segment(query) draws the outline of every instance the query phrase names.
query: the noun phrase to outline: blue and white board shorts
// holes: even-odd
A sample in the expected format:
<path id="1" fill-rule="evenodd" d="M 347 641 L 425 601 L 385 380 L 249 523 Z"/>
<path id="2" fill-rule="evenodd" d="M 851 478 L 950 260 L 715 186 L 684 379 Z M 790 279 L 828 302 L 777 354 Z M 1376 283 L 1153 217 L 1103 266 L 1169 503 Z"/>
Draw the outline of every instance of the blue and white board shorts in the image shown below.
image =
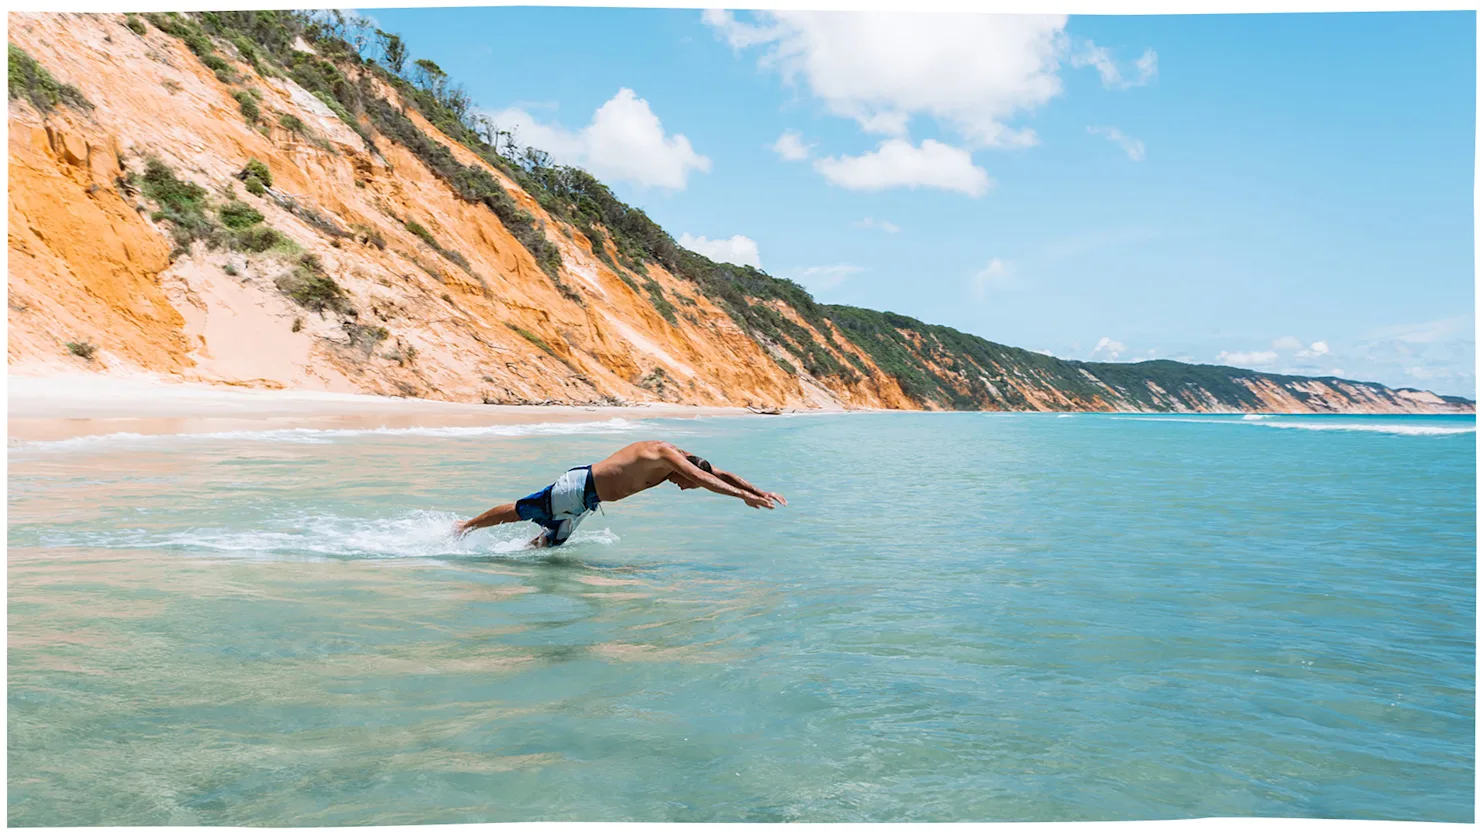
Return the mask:
<path id="1" fill-rule="evenodd" d="M 587 515 L 596 510 L 599 502 L 590 465 L 569 469 L 551 485 L 516 502 L 516 512 L 521 519 L 534 522 L 545 528 L 547 543 L 551 545 L 563 544 Z"/>

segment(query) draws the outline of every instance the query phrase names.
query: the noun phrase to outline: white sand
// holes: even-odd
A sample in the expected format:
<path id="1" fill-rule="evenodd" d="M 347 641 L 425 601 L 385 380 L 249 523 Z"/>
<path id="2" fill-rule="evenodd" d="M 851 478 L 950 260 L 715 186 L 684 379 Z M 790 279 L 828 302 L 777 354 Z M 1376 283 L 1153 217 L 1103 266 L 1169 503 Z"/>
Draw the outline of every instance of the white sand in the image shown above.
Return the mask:
<path id="1" fill-rule="evenodd" d="M 10 440 L 54 440 L 87 435 L 126 432 L 143 434 L 190 433 L 296 427 L 343 428 L 475 426 L 653 417 L 750 416 L 744 409 L 665 405 L 637 405 L 626 407 L 480 405 L 313 391 L 237 389 L 175 382 L 148 376 L 65 375 L 36 377 L 7 375 L 8 431 Z"/>

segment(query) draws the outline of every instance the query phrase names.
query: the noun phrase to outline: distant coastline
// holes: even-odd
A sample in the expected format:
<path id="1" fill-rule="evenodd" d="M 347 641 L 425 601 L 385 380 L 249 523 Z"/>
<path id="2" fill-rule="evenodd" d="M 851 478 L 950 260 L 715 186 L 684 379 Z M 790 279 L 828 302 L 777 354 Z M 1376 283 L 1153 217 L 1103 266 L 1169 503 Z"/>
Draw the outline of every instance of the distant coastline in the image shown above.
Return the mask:
<path id="1" fill-rule="evenodd" d="M 720 417 L 768 418 L 743 408 L 653 403 L 617 405 L 491 405 L 308 390 L 268 390 L 182 382 L 146 376 L 113 376 L 68 374 L 47 376 L 7 375 L 8 434 L 12 444 L 36 441 L 48 442 L 94 435 L 125 433 L 149 435 L 186 434 L 272 429 L 341 429 L 345 430 L 503 426 L 607 421 L 617 419 Z M 1168 413 L 1153 411 L 969 411 L 862 408 L 795 408 L 788 415 L 814 415 L 849 413 Z M 1249 414 L 1238 410 L 1210 410 L 1191 413 L 1218 414 Z M 1303 413 L 1263 411 L 1268 414 Z"/>

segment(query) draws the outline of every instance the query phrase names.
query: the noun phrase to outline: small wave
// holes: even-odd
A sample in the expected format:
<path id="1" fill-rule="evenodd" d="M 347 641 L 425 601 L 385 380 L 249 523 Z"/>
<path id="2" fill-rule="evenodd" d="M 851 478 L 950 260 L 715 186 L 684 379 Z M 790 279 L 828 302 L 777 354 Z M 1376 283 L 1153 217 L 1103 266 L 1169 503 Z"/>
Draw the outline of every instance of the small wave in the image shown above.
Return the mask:
<path id="1" fill-rule="evenodd" d="M 460 539 L 452 535 L 453 526 L 464 517 L 450 512 L 415 510 L 390 519 L 349 518 L 324 515 L 305 515 L 282 519 L 268 529 L 199 528 L 180 530 L 121 529 L 104 532 L 69 532 L 44 536 L 45 546 L 109 549 L 145 549 L 211 553 L 245 557 L 290 557 L 364 559 L 377 558 L 451 558 L 548 552 L 531 548 L 528 543 L 540 532 L 534 524 L 522 523 L 476 531 Z M 612 545 L 621 539 L 609 529 L 577 529 L 565 546 L 585 544 Z"/>
<path id="2" fill-rule="evenodd" d="M 284 444 L 329 444 L 342 440 L 370 436 L 456 438 L 479 437 L 516 437 L 552 435 L 625 433 L 645 428 L 646 422 L 615 418 L 602 422 L 562 422 L 483 426 L 334 429 L 295 428 L 176 434 L 143 434 L 128 432 L 81 436 L 55 441 L 11 441 L 11 451 L 61 451 L 96 448 L 102 446 L 171 446 L 183 442 L 222 441 L 260 442 Z"/>
<path id="3" fill-rule="evenodd" d="M 1256 421 L 1272 419 L 1274 415 L 1266 414 L 1247 414 L 1241 417 L 1243 421 Z"/>
<path id="4" fill-rule="evenodd" d="M 1443 426 L 1408 424 L 1385 425 L 1377 424 L 1329 424 L 1266 422 L 1261 424 L 1268 427 L 1290 429 L 1325 431 L 1346 431 L 1384 433 L 1412 436 L 1437 436 L 1475 433 L 1476 427 Z"/>
<path id="5" fill-rule="evenodd" d="M 1239 420 L 1162 417 L 1110 417 L 1115 420 L 1151 422 L 1171 422 L 1228 425 L 1249 425 L 1268 428 L 1323 431 L 1381 433 L 1408 436 L 1441 436 L 1467 434 L 1475 434 L 1476 426 L 1428 425 L 1409 423 L 1353 423 L 1331 422 L 1327 423 L 1276 421 L 1272 415 L 1246 415 Z M 1250 417 L 1271 417 L 1251 421 Z"/>

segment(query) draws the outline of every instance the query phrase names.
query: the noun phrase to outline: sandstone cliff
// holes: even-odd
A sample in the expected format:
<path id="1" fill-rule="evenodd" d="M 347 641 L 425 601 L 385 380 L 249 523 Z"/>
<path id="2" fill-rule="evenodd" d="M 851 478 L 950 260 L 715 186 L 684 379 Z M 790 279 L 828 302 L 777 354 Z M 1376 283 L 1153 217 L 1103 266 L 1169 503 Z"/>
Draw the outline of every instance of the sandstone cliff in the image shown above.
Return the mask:
<path id="1" fill-rule="evenodd" d="M 24 61 L 30 77 L 11 76 L 9 115 L 9 360 L 11 373 L 146 371 L 190 381 L 503 403 L 660 401 L 713 405 L 965 409 L 1470 412 L 1473 402 L 1367 383 L 1276 376 L 1238 369 L 1159 362 L 1125 365 L 1066 362 L 892 314 L 818 304 L 797 285 L 681 250 L 665 232 L 581 171 L 501 157 L 450 99 L 365 57 L 346 32 L 288 12 L 225 12 L 196 15 L 11 14 L 11 61 Z"/>

